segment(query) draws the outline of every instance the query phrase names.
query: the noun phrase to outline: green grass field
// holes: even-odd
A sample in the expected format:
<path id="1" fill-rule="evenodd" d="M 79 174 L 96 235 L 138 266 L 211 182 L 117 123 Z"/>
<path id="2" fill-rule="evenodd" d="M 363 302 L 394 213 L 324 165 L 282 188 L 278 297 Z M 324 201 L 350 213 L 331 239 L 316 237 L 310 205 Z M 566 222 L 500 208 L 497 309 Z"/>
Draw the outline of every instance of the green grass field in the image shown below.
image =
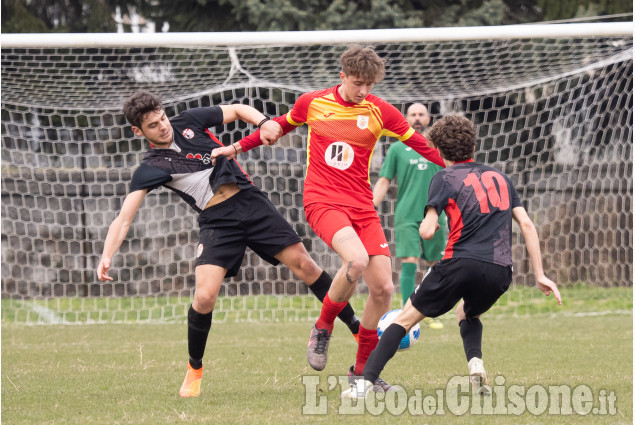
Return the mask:
<path id="1" fill-rule="evenodd" d="M 565 385 L 577 391 L 584 385 L 590 387 L 593 407 L 600 407 L 600 396 L 614 394 L 616 398 L 614 415 L 549 414 L 549 409 L 535 416 L 528 408 L 519 414 L 479 414 L 477 410 L 456 416 L 446 404 L 444 411 L 431 409 L 432 415 L 416 416 L 407 409 L 396 417 L 387 410 L 377 416 L 368 411 L 362 415 L 349 416 L 337 412 L 345 407 L 338 397 L 342 389 L 338 380 L 353 362 L 356 345 L 344 325 L 337 324 L 329 353 L 329 362 L 324 372 L 316 373 L 306 364 L 305 349 L 311 322 L 305 321 L 256 322 L 227 321 L 213 324 L 205 359 L 205 371 L 200 398 L 183 400 L 177 396 L 184 375 L 187 356 L 186 329 L 184 323 L 154 324 L 117 324 L 28 326 L 7 320 L 3 311 L 2 340 L 2 424 L 182 424 L 238 423 L 242 424 L 337 423 L 342 421 L 360 423 L 475 424 L 578 424 L 633 423 L 633 343 L 632 288 L 605 289 L 574 287 L 564 289 L 565 305 L 554 309 L 554 298 L 545 298 L 534 289 L 534 295 L 520 303 L 512 293 L 482 319 L 484 326 L 484 359 L 490 380 L 503 376 L 504 383 L 495 388 L 504 392 L 514 385 L 524 386 L 528 392 Z M 449 380 L 455 375 L 464 375 L 467 370 L 458 328 L 448 314 L 443 319 L 444 330 L 423 329 L 419 343 L 409 351 L 397 353 L 381 375 L 386 381 L 403 386 L 410 397 L 418 390 L 430 400 L 439 391 L 445 392 Z M 326 414 L 303 415 L 307 390 L 302 380 L 308 383 L 310 402 L 306 408 L 319 404 Z M 3 310 L 8 308 L 3 299 Z"/>

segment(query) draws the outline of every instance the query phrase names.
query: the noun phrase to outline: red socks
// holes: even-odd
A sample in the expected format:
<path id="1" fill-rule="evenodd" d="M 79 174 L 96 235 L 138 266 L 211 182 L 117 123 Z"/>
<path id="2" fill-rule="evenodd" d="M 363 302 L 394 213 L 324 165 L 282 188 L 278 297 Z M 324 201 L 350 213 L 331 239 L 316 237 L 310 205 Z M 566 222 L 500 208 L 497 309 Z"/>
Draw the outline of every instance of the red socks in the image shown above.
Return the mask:
<path id="1" fill-rule="evenodd" d="M 328 293 L 324 298 L 321 313 L 315 325 L 317 329 L 327 329 L 330 335 L 333 329 L 335 319 L 340 312 L 346 307 L 348 301 L 338 303 L 331 301 Z"/>
<path id="2" fill-rule="evenodd" d="M 376 329 L 369 330 L 360 325 L 359 330 L 359 342 L 355 365 L 355 375 L 362 375 L 365 365 L 370 354 L 373 351 L 377 345 L 379 340 Z"/>

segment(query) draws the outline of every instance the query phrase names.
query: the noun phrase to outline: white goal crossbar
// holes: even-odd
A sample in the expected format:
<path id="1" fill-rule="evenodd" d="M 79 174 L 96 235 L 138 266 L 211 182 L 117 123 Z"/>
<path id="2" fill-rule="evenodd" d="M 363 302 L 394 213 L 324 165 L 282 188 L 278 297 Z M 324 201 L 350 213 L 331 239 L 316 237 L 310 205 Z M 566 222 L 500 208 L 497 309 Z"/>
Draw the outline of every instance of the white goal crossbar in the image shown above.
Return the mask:
<path id="1" fill-rule="evenodd" d="M 478 27 L 455 27 L 359 30 L 243 32 L 201 32 L 179 33 L 102 33 L 68 34 L 2 34 L 1 39 L 2 48 L 98 47 L 175 47 L 179 46 L 200 47 L 217 45 L 228 46 L 266 45 L 306 45 L 335 44 L 356 42 L 365 43 L 431 41 L 488 40 L 544 38 L 589 37 L 598 36 L 627 36 L 633 34 L 633 24 L 629 22 L 612 23 L 548 24 L 536 24 Z"/>

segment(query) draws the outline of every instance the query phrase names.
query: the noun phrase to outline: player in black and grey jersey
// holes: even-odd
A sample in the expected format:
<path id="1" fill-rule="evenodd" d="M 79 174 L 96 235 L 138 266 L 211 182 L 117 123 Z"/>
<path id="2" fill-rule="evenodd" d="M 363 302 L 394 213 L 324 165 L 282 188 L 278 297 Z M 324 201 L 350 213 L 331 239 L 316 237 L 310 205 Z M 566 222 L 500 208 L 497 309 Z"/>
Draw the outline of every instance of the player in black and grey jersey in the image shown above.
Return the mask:
<path id="1" fill-rule="evenodd" d="M 125 102 L 124 113 L 135 134 L 148 140 L 150 148 L 132 177 L 129 194 L 125 198 L 120 213 L 110 226 L 97 272 L 98 278 L 103 281 L 112 280 L 108 273 L 112 258 L 120 246 L 143 200 L 149 191 L 162 186 L 174 191 L 199 213 L 200 238 L 195 263 L 196 288 L 193 301 L 188 313 L 188 370 L 180 392 L 180 397 L 195 397 L 199 395 L 202 375 L 202 360 L 212 318 L 212 313 L 223 278 L 235 276 L 239 269 L 247 246 L 272 265 L 283 263 L 299 278 L 308 284 L 313 293 L 322 300 L 330 288 L 331 277 L 312 260 L 297 234 L 260 190 L 254 186 L 236 161 L 220 157 L 213 161 L 211 157 L 212 149 L 223 146 L 209 129 L 239 119 L 260 127 L 263 143 L 281 137 L 279 126 L 248 105 L 224 105 L 188 110 L 169 120 L 158 97 L 146 92 L 138 92 Z M 349 304 L 339 316 L 349 327 L 354 335 L 358 332 L 359 322 Z"/>
<path id="2" fill-rule="evenodd" d="M 487 395 L 490 391 L 482 361 L 481 343 L 483 327 L 479 317 L 488 310 L 509 287 L 512 275 L 511 241 L 512 235 L 512 218 L 519 224 L 527 246 L 538 288 L 547 295 L 552 292 L 560 305 L 561 297 L 556 284 L 545 276 L 541 256 L 538 235 L 509 178 L 494 168 L 472 161 L 476 143 L 476 129 L 468 119 L 458 116 L 450 116 L 440 119 L 430 130 L 428 139 L 433 142 L 446 166 L 434 176 L 431 182 L 425 216 L 419 230 L 422 239 L 430 239 L 438 228 L 438 216 L 444 210 L 449 220 L 450 233 L 444 257 L 430 269 L 406 304 L 403 311 L 384 332 L 376 348 L 371 354 L 357 385 L 341 395 L 347 398 L 363 398 L 388 361 L 394 356 L 401 340 L 411 328 L 425 317 L 436 317 L 450 311 L 458 301 L 457 317 L 472 384 L 476 392 Z"/>

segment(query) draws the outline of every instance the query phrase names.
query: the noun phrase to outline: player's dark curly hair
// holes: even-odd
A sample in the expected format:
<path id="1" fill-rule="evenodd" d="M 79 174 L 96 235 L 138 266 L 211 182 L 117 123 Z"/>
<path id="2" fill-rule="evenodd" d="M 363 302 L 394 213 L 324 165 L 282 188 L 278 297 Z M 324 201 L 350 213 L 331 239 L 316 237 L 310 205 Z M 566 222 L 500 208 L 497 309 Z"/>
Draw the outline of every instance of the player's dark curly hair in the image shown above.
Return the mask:
<path id="1" fill-rule="evenodd" d="M 430 129 L 428 133 L 428 137 L 439 150 L 442 156 L 449 161 L 464 161 L 472 158 L 476 147 L 476 131 L 472 122 L 464 117 L 456 115 L 449 115 L 438 120 Z"/>
<path id="2" fill-rule="evenodd" d="M 385 65 L 384 60 L 379 57 L 372 47 L 366 47 L 359 45 L 350 45 L 340 58 L 340 63 L 342 67 L 342 72 L 348 76 L 356 77 L 368 82 L 379 83 L 385 78 Z"/>
<path id="3" fill-rule="evenodd" d="M 128 122 L 132 125 L 141 128 L 141 125 L 146 115 L 151 112 L 157 112 L 163 110 L 163 107 L 160 99 L 156 96 L 148 92 L 135 92 L 125 103 L 123 109 L 124 114 Z"/>

